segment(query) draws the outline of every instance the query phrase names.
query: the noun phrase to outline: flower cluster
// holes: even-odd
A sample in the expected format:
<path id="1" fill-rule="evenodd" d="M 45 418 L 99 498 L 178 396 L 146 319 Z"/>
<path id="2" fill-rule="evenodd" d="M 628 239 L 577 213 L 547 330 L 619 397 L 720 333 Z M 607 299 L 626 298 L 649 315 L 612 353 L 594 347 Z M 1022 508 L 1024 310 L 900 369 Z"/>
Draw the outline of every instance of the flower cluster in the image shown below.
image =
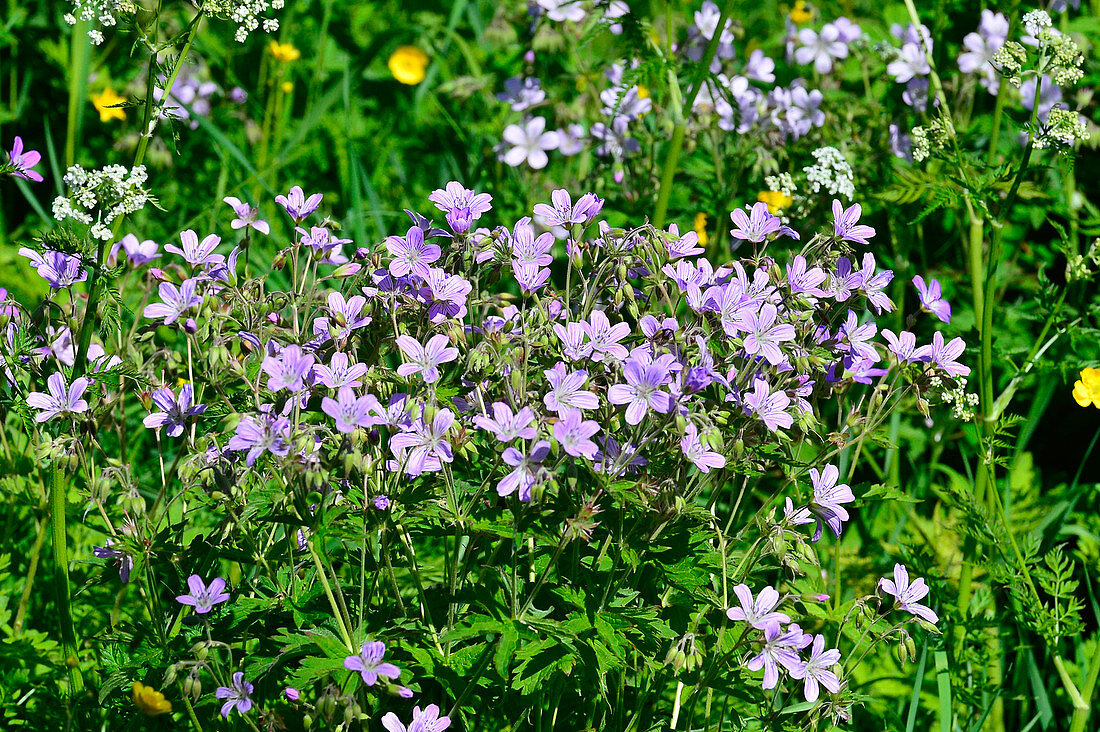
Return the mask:
<path id="1" fill-rule="evenodd" d="M 92 236 L 98 239 L 109 240 L 113 238 L 111 226 L 118 218 L 141 210 L 149 200 L 149 195 L 144 188 L 147 178 L 145 166 L 136 166 L 132 170 L 120 165 L 110 165 L 100 169 L 88 171 L 81 166 L 76 165 L 69 168 L 63 179 L 69 190 L 69 196 L 57 196 L 53 202 L 53 216 L 58 221 L 73 220 L 90 226 Z"/>
<path id="2" fill-rule="evenodd" d="M 72 0 L 72 11 L 64 15 L 64 21 L 70 25 L 75 25 L 79 20 L 93 25 L 88 31 L 88 35 L 94 45 L 103 44 L 104 36 L 96 25 L 107 27 L 111 27 L 117 24 L 120 17 L 131 15 L 137 12 L 137 4 L 131 0 Z"/>

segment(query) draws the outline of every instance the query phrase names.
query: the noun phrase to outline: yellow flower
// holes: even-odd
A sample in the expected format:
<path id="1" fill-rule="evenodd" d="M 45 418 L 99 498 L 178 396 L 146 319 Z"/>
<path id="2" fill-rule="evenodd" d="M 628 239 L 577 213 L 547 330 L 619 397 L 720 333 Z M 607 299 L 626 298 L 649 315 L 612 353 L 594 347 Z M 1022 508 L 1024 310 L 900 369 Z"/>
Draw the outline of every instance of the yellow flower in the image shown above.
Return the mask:
<path id="1" fill-rule="evenodd" d="M 812 6 L 805 0 L 797 0 L 790 13 L 790 17 L 793 22 L 797 24 L 801 24 L 809 22 L 813 17 Z"/>
<path id="2" fill-rule="evenodd" d="M 1090 404 L 1100 409 L 1100 369 L 1088 367 L 1081 371 L 1081 379 L 1075 382 L 1072 394 L 1074 399 L 1081 406 L 1086 408 Z"/>
<path id="3" fill-rule="evenodd" d="M 280 43 L 274 40 L 271 40 L 268 47 L 269 53 L 278 61 L 286 63 L 300 59 L 301 51 L 290 43 Z"/>
<path id="4" fill-rule="evenodd" d="M 761 191 L 758 195 L 758 201 L 766 203 L 769 213 L 775 215 L 781 210 L 789 206 L 793 203 L 793 199 L 789 196 L 785 195 L 781 192 L 771 191 Z"/>
<path id="5" fill-rule="evenodd" d="M 281 89 L 284 94 L 288 94 L 292 92 L 294 87 L 293 82 L 289 81 L 285 81 L 281 83 Z"/>
<path id="6" fill-rule="evenodd" d="M 647 86 L 639 84 L 637 87 L 637 96 L 642 99 L 650 97 L 650 92 Z"/>
<path id="7" fill-rule="evenodd" d="M 694 231 L 698 234 L 699 246 L 706 247 L 709 240 L 707 228 L 707 222 L 708 218 L 706 213 L 698 212 L 695 216 L 693 226 Z"/>
<path id="8" fill-rule="evenodd" d="M 125 120 L 126 116 L 125 110 L 114 106 L 126 101 L 126 98 L 118 95 L 113 89 L 108 87 L 98 94 L 94 94 L 90 95 L 90 99 L 100 115 L 101 122 L 107 122 L 113 119 Z"/>
<path id="9" fill-rule="evenodd" d="M 417 85 L 424 80 L 429 58 L 424 51 L 414 46 L 399 46 L 389 58 L 388 65 L 392 75 L 398 82 L 408 85 Z"/>
<path id="10" fill-rule="evenodd" d="M 167 713 L 172 711 L 172 705 L 165 697 L 163 693 L 145 685 L 135 680 L 132 687 L 133 701 L 140 711 L 149 716 L 154 716 Z"/>

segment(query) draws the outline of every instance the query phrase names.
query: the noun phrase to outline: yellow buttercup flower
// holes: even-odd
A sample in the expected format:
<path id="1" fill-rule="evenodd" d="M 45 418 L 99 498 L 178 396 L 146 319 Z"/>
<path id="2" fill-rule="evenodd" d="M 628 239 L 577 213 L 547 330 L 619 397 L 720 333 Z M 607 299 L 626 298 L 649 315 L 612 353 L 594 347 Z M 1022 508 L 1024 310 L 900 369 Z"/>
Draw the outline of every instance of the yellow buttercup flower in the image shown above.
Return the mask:
<path id="1" fill-rule="evenodd" d="M 293 82 L 289 81 L 285 81 L 281 83 L 281 89 L 284 94 L 288 94 L 292 92 L 294 87 Z"/>
<path id="2" fill-rule="evenodd" d="M 650 92 L 647 86 L 639 84 L 637 87 L 637 96 L 642 99 L 650 97 Z"/>
<path id="3" fill-rule="evenodd" d="M 274 40 L 271 40 L 268 47 L 269 53 L 278 61 L 286 63 L 298 60 L 301 56 L 301 51 L 290 43 L 280 43 Z"/>
<path id="4" fill-rule="evenodd" d="M 695 216 L 693 226 L 694 231 L 698 234 L 699 246 L 706 247 L 709 240 L 707 225 L 708 216 L 702 212 L 698 212 Z"/>
<path id="5" fill-rule="evenodd" d="M 90 95 L 90 99 L 100 116 L 101 122 L 107 122 L 113 119 L 125 120 L 126 114 L 124 109 L 114 106 L 126 101 L 126 98 L 118 95 L 113 89 L 108 87 L 98 94 L 94 94 Z"/>
<path id="6" fill-rule="evenodd" d="M 1081 371 L 1080 378 L 1074 385 L 1072 395 L 1076 402 L 1083 407 L 1092 405 L 1100 409 L 1100 369 L 1088 367 Z"/>
<path id="7" fill-rule="evenodd" d="M 758 195 L 758 201 L 766 203 L 769 213 L 776 215 L 779 211 L 788 207 L 793 203 L 793 199 L 789 196 L 785 195 L 781 192 L 771 191 L 761 191 Z"/>
<path id="8" fill-rule="evenodd" d="M 155 716 L 173 711 L 172 706 L 162 693 L 135 680 L 132 689 L 134 703 L 140 711 L 149 716 Z"/>
<path id="9" fill-rule="evenodd" d="M 426 53 L 418 47 L 412 46 L 399 46 L 389 58 L 388 65 L 392 75 L 398 82 L 408 85 L 417 85 L 424 80 L 429 59 Z"/>
<path id="10" fill-rule="evenodd" d="M 804 0 L 797 0 L 794 5 L 790 13 L 790 17 L 793 22 L 797 24 L 802 24 L 811 21 L 813 17 L 812 7 Z"/>

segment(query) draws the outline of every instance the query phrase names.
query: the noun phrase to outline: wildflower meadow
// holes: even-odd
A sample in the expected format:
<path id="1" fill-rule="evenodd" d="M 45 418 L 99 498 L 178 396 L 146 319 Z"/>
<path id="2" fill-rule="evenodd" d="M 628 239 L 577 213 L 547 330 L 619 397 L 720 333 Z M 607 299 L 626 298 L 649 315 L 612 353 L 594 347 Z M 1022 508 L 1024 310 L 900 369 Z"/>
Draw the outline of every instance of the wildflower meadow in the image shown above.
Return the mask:
<path id="1" fill-rule="evenodd" d="M 1096 732 L 1100 658 L 1100 250 L 1100 3 L 1095 0 L 504 0 L 6 0 L 0 14 L 0 722 L 1 730 L 782 731 Z"/>

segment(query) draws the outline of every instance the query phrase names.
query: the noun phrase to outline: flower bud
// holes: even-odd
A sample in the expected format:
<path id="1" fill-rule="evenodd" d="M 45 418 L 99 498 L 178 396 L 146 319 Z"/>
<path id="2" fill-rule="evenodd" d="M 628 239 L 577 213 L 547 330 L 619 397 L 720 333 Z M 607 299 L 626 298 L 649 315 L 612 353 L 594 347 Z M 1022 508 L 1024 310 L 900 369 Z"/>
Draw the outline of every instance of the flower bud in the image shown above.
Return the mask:
<path id="1" fill-rule="evenodd" d="M 359 273 L 362 269 L 362 265 L 358 263 L 350 262 L 339 266 L 332 274 L 331 277 L 339 279 L 351 277 Z"/>

